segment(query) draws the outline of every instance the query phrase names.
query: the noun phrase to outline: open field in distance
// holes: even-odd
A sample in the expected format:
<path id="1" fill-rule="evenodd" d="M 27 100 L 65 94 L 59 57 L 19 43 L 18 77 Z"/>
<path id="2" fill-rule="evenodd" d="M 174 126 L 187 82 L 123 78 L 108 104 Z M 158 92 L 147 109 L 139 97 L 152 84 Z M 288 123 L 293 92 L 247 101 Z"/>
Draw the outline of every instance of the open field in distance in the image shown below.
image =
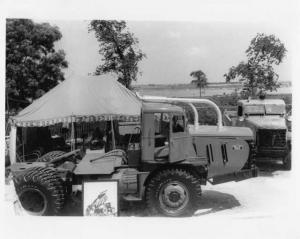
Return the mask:
<path id="1" fill-rule="evenodd" d="M 160 85 L 151 84 L 147 85 L 133 85 L 134 90 L 138 92 L 142 95 L 167 96 L 165 97 L 200 97 L 199 89 L 195 85 L 189 84 L 165 85 Z M 217 95 L 221 95 L 234 93 L 235 91 L 239 92 L 242 88 L 242 84 L 238 83 L 228 83 L 218 82 L 216 83 L 209 83 L 205 89 L 202 89 L 202 96 L 205 97 Z M 268 94 L 276 95 L 277 94 L 292 94 L 292 89 L 291 82 L 282 82 L 282 86 L 276 91 L 272 92 L 268 92 Z"/>

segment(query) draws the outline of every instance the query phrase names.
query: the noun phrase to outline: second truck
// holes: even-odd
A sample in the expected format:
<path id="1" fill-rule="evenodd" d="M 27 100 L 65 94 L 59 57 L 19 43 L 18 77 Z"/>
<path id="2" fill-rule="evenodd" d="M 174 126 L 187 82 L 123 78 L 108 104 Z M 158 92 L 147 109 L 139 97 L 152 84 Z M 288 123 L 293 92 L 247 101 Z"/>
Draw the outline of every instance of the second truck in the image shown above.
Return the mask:
<path id="1" fill-rule="evenodd" d="M 286 116 L 286 105 L 284 101 L 280 99 L 267 99 L 264 98 L 260 99 L 239 100 L 238 102 L 236 111 L 226 111 L 224 114 L 224 123 L 229 126 L 244 127 L 248 127 L 253 131 L 256 145 L 256 154 L 255 158 L 257 162 L 263 162 L 282 161 L 283 165 L 286 170 L 291 170 L 292 165 L 291 160 L 291 132 L 288 126 Z"/>

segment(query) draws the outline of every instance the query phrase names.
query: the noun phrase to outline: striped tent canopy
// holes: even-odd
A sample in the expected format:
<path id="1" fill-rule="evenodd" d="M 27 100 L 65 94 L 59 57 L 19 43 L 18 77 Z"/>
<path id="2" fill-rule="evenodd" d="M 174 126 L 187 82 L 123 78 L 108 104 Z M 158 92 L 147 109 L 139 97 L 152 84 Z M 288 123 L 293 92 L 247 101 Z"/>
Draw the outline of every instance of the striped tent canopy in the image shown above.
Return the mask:
<path id="1" fill-rule="evenodd" d="M 135 121 L 139 121 L 142 103 L 135 94 L 126 88 L 111 76 L 79 76 L 66 80 L 58 85 L 40 98 L 36 100 L 30 105 L 24 109 L 16 116 L 12 118 L 12 123 L 17 126 L 26 127 L 49 126 L 57 123 L 105 121 L 110 120 Z"/>

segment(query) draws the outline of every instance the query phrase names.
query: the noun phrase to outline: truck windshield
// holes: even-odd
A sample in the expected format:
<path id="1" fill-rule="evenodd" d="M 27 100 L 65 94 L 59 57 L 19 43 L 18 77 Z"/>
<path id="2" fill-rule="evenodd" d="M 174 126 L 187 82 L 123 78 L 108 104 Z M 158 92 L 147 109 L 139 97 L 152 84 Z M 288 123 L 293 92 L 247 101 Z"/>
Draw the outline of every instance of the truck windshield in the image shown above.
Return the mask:
<path id="1" fill-rule="evenodd" d="M 282 115 L 285 114 L 285 106 L 283 105 L 267 105 L 265 106 L 266 110 L 266 114 L 278 115 Z"/>
<path id="2" fill-rule="evenodd" d="M 247 105 L 246 107 L 245 105 L 244 112 L 245 114 L 250 115 L 264 115 L 265 113 L 265 109 L 264 105 Z"/>

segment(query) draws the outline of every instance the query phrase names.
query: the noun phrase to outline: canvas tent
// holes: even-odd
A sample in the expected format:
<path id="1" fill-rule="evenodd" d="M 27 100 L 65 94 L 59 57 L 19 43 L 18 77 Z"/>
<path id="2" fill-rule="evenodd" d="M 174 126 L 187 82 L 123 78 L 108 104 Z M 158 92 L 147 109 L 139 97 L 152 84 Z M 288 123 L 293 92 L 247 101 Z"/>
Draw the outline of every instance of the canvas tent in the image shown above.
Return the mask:
<path id="1" fill-rule="evenodd" d="M 139 121 L 142 103 L 135 94 L 116 81 L 112 76 L 79 76 L 68 79 L 58 85 L 40 98 L 36 100 L 30 105 L 24 109 L 16 116 L 12 118 L 12 124 L 10 148 L 10 157 L 13 162 L 15 158 L 16 132 L 16 126 L 25 127 L 42 127 L 61 123 L 88 122 L 97 121 L 119 120 L 128 121 Z"/>
<path id="2" fill-rule="evenodd" d="M 86 76 L 82 77 L 75 77 L 64 81 L 20 112 L 18 115 L 12 118 L 12 122 L 17 126 L 28 127 L 46 126 L 62 122 L 85 122 L 118 119 L 122 119 L 128 121 L 135 121 L 139 120 L 141 108 L 141 103 L 134 93 L 129 90 L 119 83 L 115 79 L 110 76 Z"/>

